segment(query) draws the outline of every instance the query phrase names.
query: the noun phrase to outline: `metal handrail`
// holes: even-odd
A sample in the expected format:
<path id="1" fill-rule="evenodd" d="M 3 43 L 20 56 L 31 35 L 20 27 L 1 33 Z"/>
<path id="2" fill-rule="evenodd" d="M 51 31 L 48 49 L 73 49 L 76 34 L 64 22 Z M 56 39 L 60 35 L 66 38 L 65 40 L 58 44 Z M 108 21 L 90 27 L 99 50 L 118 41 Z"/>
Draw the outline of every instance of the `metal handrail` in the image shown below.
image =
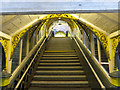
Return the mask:
<path id="1" fill-rule="evenodd" d="M 104 71 L 108 76 L 109 74 L 103 66 L 99 64 L 101 67 L 101 69 L 102 67 Z M 93 55 L 93 59 L 94 59 L 98 62 L 97 58 L 94 56 Z M 87 47 L 83 44 L 85 47 L 89 52 L 90 53 L 91 53 Z M 78 38 L 80 37 L 75 36 Z M 109 76 L 108 78 L 110 78 Z M 110 81 L 110 80 L 109 79 L 109 81 Z"/>
<path id="2" fill-rule="evenodd" d="M 90 27 L 87 27 L 85 24 L 85 23 L 81 23 L 80 21 L 77 21 L 79 25 L 82 27 L 86 34 L 86 29 L 88 29 L 91 33 L 94 34 L 101 44 L 104 50 L 107 58 L 107 59 L 110 59 L 110 57 L 109 57 L 108 53 L 106 51 L 105 47 L 103 46 L 103 44 L 101 43 L 100 39 L 97 37 L 97 35 L 90 29 Z M 84 25 L 87 28 L 85 29 L 82 25 Z M 83 24 L 81 25 L 81 24 Z"/>
<path id="3" fill-rule="evenodd" d="M 32 53 L 34 53 L 34 52 L 37 48 L 38 45 L 39 46 L 41 42 L 44 38 L 46 36 L 43 36 L 38 42 L 38 44 L 36 45 L 35 46 L 29 53 L 23 60 L 23 61 L 20 66 L 18 66 L 12 74 L 12 76 L 10 78 L 10 84 L 14 82 L 14 81 L 21 71 L 22 69 L 25 65 L 29 58 L 31 57 Z"/>
<path id="4" fill-rule="evenodd" d="M 21 77 L 16 86 L 15 89 L 18 88 L 19 88 L 19 86 L 27 73 L 29 69 L 34 61 L 40 50 L 44 44 L 47 39 L 51 37 L 51 31 L 48 36 L 49 37 L 46 37 L 40 46 L 33 58 L 28 66 L 26 70 Z M 42 41 L 42 40 L 41 39 L 41 41 Z"/>
<path id="5" fill-rule="evenodd" d="M 79 45 L 76 39 L 74 38 L 73 38 L 79 48 L 83 55 L 88 64 L 90 68 L 94 74 L 102 89 L 105 89 L 105 87 L 102 82 L 93 68 L 89 61 L 85 55 L 83 51 Z"/>
<path id="6" fill-rule="evenodd" d="M 20 39 L 18 42 L 19 44 L 20 42 L 23 38 L 25 35 L 26 34 L 31 30 L 31 28 L 35 26 L 37 24 L 41 22 L 39 21 L 37 22 L 36 23 L 32 25 L 32 27 L 29 27 L 29 28 Z M 18 44 L 17 44 L 15 48 L 13 48 L 13 51 L 14 52 Z M 12 54 L 10 58 L 11 60 L 13 56 L 13 54 L 13 52 Z"/>
<path id="7" fill-rule="evenodd" d="M 46 40 L 46 37 L 45 39 L 42 43 L 40 47 L 33 58 L 26 70 L 17 84 L 15 88 L 18 88 L 22 81 L 24 77 L 28 71 L 35 59 L 35 58 L 37 55 L 39 51 L 42 47 L 44 44 Z"/>

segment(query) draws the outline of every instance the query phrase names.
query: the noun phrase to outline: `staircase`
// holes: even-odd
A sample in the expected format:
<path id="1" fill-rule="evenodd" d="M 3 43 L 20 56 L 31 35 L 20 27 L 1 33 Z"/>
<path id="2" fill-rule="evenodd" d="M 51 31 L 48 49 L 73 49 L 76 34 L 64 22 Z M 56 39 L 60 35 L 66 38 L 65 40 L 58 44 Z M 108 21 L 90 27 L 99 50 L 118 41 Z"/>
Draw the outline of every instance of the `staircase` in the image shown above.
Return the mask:
<path id="1" fill-rule="evenodd" d="M 100 51 L 101 55 L 101 62 L 108 62 L 108 59 L 104 50 L 101 44 L 100 45 L 100 49 L 101 53 Z M 95 56 L 97 60 L 99 60 L 98 56 L 98 52 L 97 43 L 95 46 Z M 102 65 L 107 71 L 108 73 L 109 71 L 109 64 L 102 64 Z"/>
<path id="2" fill-rule="evenodd" d="M 30 90 L 49 90 L 83 90 L 90 90 L 89 82 L 88 81 L 82 66 L 80 62 L 80 60 L 77 55 L 72 45 L 72 40 L 69 38 L 51 38 L 47 44 L 46 47 L 46 49 L 42 57 L 39 61 L 39 63 L 35 74 L 32 81 L 31 80 L 31 85 L 29 89 Z"/>

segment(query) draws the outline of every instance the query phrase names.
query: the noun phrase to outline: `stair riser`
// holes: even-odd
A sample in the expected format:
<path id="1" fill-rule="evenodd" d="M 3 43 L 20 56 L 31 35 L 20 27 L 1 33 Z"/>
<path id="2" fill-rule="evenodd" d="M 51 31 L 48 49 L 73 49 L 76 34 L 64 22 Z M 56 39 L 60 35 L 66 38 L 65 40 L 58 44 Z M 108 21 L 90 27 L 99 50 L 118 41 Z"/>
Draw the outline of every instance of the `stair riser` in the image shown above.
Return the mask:
<path id="1" fill-rule="evenodd" d="M 58 57 L 56 58 L 50 59 L 52 58 L 48 59 L 44 59 L 46 58 L 42 59 L 41 57 L 40 61 L 52 61 L 50 62 L 55 61 L 57 62 L 62 61 L 62 62 L 65 61 L 81 61 L 77 58 L 71 58 L 73 59 L 69 58 L 65 58 L 61 57 L 58 59 Z M 62 59 L 62 58 L 63 58 L 64 59 Z M 60 59 L 61 59 L 61 60 L 60 60 Z"/>
<path id="2" fill-rule="evenodd" d="M 39 64 L 39 66 L 82 66 L 79 64 L 73 64 L 69 65 L 65 64 L 67 65 L 63 64 L 65 65 L 61 64 L 62 65 L 58 64 L 54 65 L 50 65 L 46 64 L 48 65 L 43 64 Z"/>
<path id="3" fill-rule="evenodd" d="M 49 73 L 45 72 L 47 73 L 43 72 L 38 72 L 40 73 L 35 73 L 35 75 L 85 75 L 85 73 L 84 72 L 80 72 L 76 73 L 75 72 L 71 73 L 62 73 L 64 72 L 58 73 L 51 73 L 47 72 Z"/>
<path id="4" fill-rule="evenodd" d="M 57 57 L 78 57 L 75 55 L 43 55 L 43 57 L 54 57 L 52 58 Z"/>
<path id="5" fill-rule="evenodd" d="M 59 70 L 57 71 L 61 70 L 59 71 L 64 70 L 83 70 L 83 68 L 37 68 L 37 70 L 48 70 L 46 71 L 51 70 Z"/>
<path id="6" fill-rule="evenodd" d="M 62 59 L 67 60 L 75 60 L 80 58 L 77 57 L 43 57 L 40 59 L 45 60 L 64 60 Z"/>
<path id="7" fill-rule="evenodd" d="M 31 87 L 43 88 L 52 88 L 51 90 L 54 88 L 67 88 L 67 89 L 68 90 L 68 88 L 73 88 L 73 89 L 74 90 L 74 88 L 85 88 L 89 88 L 88 81 L 86 76 L 79 59 L 74 48 L 73 49 L 72 43 L 71 45 L 72 40 L 68 38 L 55 38 L 51 39 L 50 40 L 47 44 L 45 51 L 42 57 L 39 61 L 37 69 L 31 83 Z"/>
<path id="8" fill-rule="evenodd" d="M 84 78 L 74 78 L 76 77 L 72 78 L 51 78 L 47 77 L 49 78 L 45 78 L 41 77 L 43 78 L 33 78 L 33 80 L 38 81 L 40 80 L 45 81 L 75 81 L 73 80 L 77 81 L 80 80 L 85 81 L 88 79 Z"/>
<path id="9" fill-rule="evenodd" d="M 67 61 L 40 61 L 40 63 L 79 63 L 81 61 L 69 61 L 65 60 Z"/>
<path id="10" fill-rule="evenodd" d="M 60 53 L 54 52 L 56 53 L 44 53 L 44 55 L 76 55 L 76 53 Z"/>
<path id="11" fill-rule="evenodd" d="M 78 85 L 80 84 L 76 85 L 71 84 L 69 85 L 45 85 L 41 84 L 39 85 L 31 84 L 32 87 L 45 87 L 45 88 L 49 87 L 54 88 L 54 87 L 61 88 L 88 88 L 90 86 L 88 85 Z"/>

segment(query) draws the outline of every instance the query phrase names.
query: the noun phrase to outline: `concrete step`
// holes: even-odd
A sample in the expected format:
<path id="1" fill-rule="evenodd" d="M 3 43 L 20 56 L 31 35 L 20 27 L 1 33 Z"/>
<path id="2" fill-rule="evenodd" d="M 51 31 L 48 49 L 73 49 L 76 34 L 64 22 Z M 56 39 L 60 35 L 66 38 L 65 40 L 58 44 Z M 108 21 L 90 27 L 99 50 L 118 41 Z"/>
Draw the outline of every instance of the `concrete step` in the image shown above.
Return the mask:
<path id="1" fill-rule="evenodd" d="M 60 87 L 49 87 L 45 86 L 47 87 L 43 86 L 45 87 L 31 87 L 27 90 L 91 90 L 91 88 L 89 87 L 66 87 L 68 88 Z"/>
<path id="2" fill-rule="evenodd" d="M 58 50 L 60 51 L 56 50 L 50 50 L 48 51 L 48 50 L 44 52 L 47 53 L 45 52 L 50 53 L 54 53 L 52 52 L 57 53 L 63 53 L 67 52 L 72 53 L 70 52 L 75 52 L 75 50 Z"/>
<path id="3" fill-rule="evenodd" d="M 79 80 L 83 80 L 83 81 L 87 80 L 86 77 L 86 75 L 51 75 L 53 76 L 47 75 L 36 75 L 33 77 L 33 81 L 51 81 L 49 80 L 54 81 L 70 81 L 74 80 L 78 81 Z"/>
<path id="4" fill-rule="evenodd" d="M 77 55 L 43 55 L 43 57 L 77 57 Z"/>
<path id="5" fill-rule="evenodd" d="M 80 63 L 41 63 L 37 64 L 40 66 L 80 66 Z"/>
<path id="6" fill-rule="evenodd" d="M 69 38 L 53 38 L 49 40 L 46 45 L 46 49 L 42 57 L 39 61 L 38 67 L 37 68 L 35 74 L 31 83 L 31 88 L 38 88 L 39 90 L 43 90 L 39 88 L 48 88 L 44 90 L 47 90 L 48 90 L 49 87 L 51 89 L 49 90 L 53 90 L 53 88 L 58 88 L 54 90 L 62 90 L 62 89 L 59 88 L 64 88 L 63 90 L 65 89 L 66 88 L 72 88 L 74 89 L 67 89 L 70 90 L 76 90 L 75 88 L 79 88 L 79 90 L 81 90 L 81 88 L 85 89 L 89 89 L 89 84 L 86 76 L 82 66 L 78 57 L 75 50 L 71 44 L 72 40 Z"/>
<path id="7" fill-rule="evenodd" d="M 43 63 L 79 63 L 81 61 L 77 60 L 41 60 L 38 62 Z"/>
<path id="8" fill-rule="evenodd" d="M 44 55 L 76 55 L 76 52 L 45 52 Z"/>
<path id="9" fill-rule="evenodd" d="M 46 66 L 48 67 L 43 66 L 39 66 L 38 68 L 37 66 L 37 70 L 83 70 L 82 66 L 61 66 L 63 67 L 57 66 L 53 66 L 55 67 L 51 66 Z"/>
<path id="10" fill-rule="evenodd" d="M 62 71 L 54 70 L 55 71 L 50 70 L 46 71 L 48 70 L 44 71 L 41 70 L 42 71 L 38 70 L 37 70 L 35 74 L 38 75 L 84 75 L 86 73 L 82 70 L 74 70 L 70 71 L 66 70 L 60 70 Z"/>
<path id="11" fill-rule="evenodd" d="M 45 60 L 54 59 L 58 60 L 65 59 L 70 59 L 68 60 L 75 59 L 80 59 L 77 57 L 43 57 L 40 59 L 45 59 L 43 60 L 47 59 Z"/>
<path id="12" fill-rule="evenodd" d="M 89 81 L 32 81 L 31 84 L 31 86 L 44 87 L 89 87 L 88 82 Z"/>

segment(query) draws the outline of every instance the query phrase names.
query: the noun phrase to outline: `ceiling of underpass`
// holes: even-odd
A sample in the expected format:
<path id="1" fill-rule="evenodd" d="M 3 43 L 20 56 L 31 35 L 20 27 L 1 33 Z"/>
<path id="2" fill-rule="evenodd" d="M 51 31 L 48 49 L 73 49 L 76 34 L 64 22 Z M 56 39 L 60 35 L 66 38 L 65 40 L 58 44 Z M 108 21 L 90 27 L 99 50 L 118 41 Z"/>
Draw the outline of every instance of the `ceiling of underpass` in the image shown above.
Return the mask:
<path id="1" fill-rule="evenodd" d="M 118 30 L 119 30 L 118 27 L 119 25 L 120 27 L 120 21 L 118 17 L 120 15 L 117 13 L 82 13 L 78 14 L 74 14 L 78 19 L 81 18 L 84 20 L 88 22 L 88 24 L 90 23 L 106 32 L 109 34 L 110 34 Z M 30 24 L 30 23 L 38 20 L 44 16 L 46 15 L 2 15 L 2 32 L 3 32 L 9 35 L 13 35 L 14 33 L 19 31 L 27 25 Z M 69 19 L 65 19 L 68 20 L 70 23 Z M 52 20 L 54 20 L 53 18 Z"/>

